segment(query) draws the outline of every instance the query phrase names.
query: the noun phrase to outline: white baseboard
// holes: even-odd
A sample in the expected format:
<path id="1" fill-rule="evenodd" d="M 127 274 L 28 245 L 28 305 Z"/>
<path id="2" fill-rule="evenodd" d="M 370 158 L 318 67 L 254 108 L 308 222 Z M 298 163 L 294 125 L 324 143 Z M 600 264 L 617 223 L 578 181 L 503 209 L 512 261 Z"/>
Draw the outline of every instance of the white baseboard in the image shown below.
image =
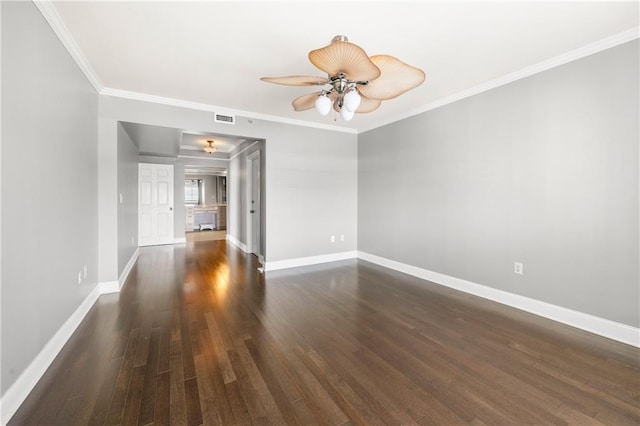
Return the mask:
<path id="1" fill-rule="evenodd" d="M 118 280 L 98 283 L 76 310 L 55 334 L 26 369 L 22 373 L 14 383 L 0 399 L 0 424 L 7 424 L 50 365 L 97 300 L 101 294 L 119 293 L 139 256 L 139 248 L 137 248 L 125 267 Z"/>
<path id="2" fill-rule="evenodd" d="M 247 246 L 236 238 L 231 235 L 227 233 L 226 235 L 226 239 L 234 245 L 242 250 L 243 252 L 248 253 L 248 251 Z"/>
<path id="3" fill-rule="evenodd" d="M 116 293 L 120 292 L 120 287 L 119 282 L 114 280 L 115 281 L 103 282 L 99 283 L 98 286 L 100 294 L 103 294 Z"/>
<path id="4" fill-rule="evenodd" d="M 267 262 L 264 265 L 264 270 L 269 271 L 305 266 L 336 261 L 356 258 L 359 252 L 355 251 L 350 251 L 314 256 Z"/>
<path id="5" fill-rule="evenodd" d="M 640 329 L 624 324 L 537 300 L 529 298 L 450 276 L 359 251 L 358 258 L 426 280 L 503 304 L 549 319 L 562 323 L 630 345 L 640 348 Z"/>
<path id="6" fill-rule="evenodd" d="M 55 358 L 82 321 L 101 294 L 101 285 L 96 285 L 95 287 L 47 343 L 34 359 L 5 393 L 0 400 L 0 411 L 2 415 L 0 423 L 6 425 L 46 371 Z"/>
<path id="7" fill-rule="evenodd" d="M 186 242 L 186 237 L 178 237 L 174 238 L 174 244 L 185 244 Z"/>
<path id="8" fill-rule="evenodd" d="M 128 276 L 132 269 L 139 256 L 140 251 L 138 246 L 136 249 L 125 267 L 120 275 L 118 282 L 118 291 L 120 291 L 124 285 Z"/>

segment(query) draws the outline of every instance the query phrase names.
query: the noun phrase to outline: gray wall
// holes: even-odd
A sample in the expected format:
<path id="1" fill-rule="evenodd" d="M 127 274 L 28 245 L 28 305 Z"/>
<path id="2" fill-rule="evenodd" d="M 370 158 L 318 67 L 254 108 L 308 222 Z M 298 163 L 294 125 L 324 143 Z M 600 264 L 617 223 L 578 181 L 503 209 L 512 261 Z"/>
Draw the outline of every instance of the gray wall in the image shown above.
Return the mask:
<path id="1" fill-rule="evenodd" d="M 132 257 L 138 246 L 138 149 L 123 126 L 119 122 L 117 130 L 117 170 L 118 194 L 118 278 L 122 273 L 125 267 Z"/>
<path id="2" fill-rule="evenodd" d="M 99 144 L 106 147 L 117 144 L 115 130 L 117 121 L 121 121 L 205 132 L 220 133 L 257 139 L 265 139 L 266 213 L 266 241 L 265 256 L 267 261 L 272 261 L 347 251 L 356 249 L 357 192 L 357 136 L 353 134 L 238 117 L 235 126 L 213 122 L 213 113 L 184 108 L 100 95 L 100 126 L 108 129 L 99 133 Z M 101 179 L 100 196 L 106 198 L 113 194 L 114 201 L 117 189 L 115 180 Z M 108 227 L 111 213 L 109 205 L 101 206 L 100 214 Z M 330 242 L 330 236 L 345 234 L 345 241 Z M 112 166 L 106 163 L 103 169 L 108 173 Z M 101 245 L 117 244 L 115 242 L 101 241 Z"/>
<path id="3" fill-rule="evenodd" d="M 246 186 L 245 180 L 247 178 L 245 162 L 240 155 L 230 158 L 229 164 L 227 188 L 228 192 L 227 220 L 228 224 L 227 233 L 241 242 L 246 243 L 245 226 L 244 218 L 246 214 L 246 203 L 243 196 Z"/>
<path id="4" fill-rule="evenodd" d="M 353 250 L 357 248 L 357 155 L 357 144 L 351 142 L 353 135 L 341 133 L 327 139 L 320 130 L 306 129 L 305 133 L 297 137 L 267 139 L 266 145 L 267 165 L 267 240 L 269 244 L 267 248 L 268 260 L 276 260 Z M 336 243 L 330 243 L 330 235 L 336 235 Z M 345 242 L 340 241 L 339 235 L 345 235 Z M 288 233 L 279 235 L 281 229 Z"/>
<path id="5" fill-rule="evenodd" d="M 2 2 L 2 101 L 2 252 L 2 351 L 1 382 L 2 395 L 7 390 L 97 284 L 98 272 L 97 124 L 98 96 L 32 2 Z M 86 264 L 89 275 L 78 285 L 78 274 Z"/>
<path id="6" fill-rule="evenodd" d="M 637 40 L 420 115 L 359 135 L 358 249 L 365 252 L 634 326 L 640 326 L 639 300 L 638 121 L 638 44 Z M 513 274 L 513 261 L 524 262 L 524 276 Z"/>
<path id="7" fill-rule="evenodd" d="M 99 282 L 104 283 L 118 281 L 118 159 L 117 155 L 118 143 L 117 137 L 119 122 L 100 117 L 100 112 L 103 108 L 101 96 L 99 96 L 98 141 L 98 220 L 99 226 L 98 230 L 99 264 Z"/>
<path id="8" fill-rule="evenodd" d="M 249 178 L 248 174 L 249 164 L 248 156 L 260 150 L 260 172 L 262 177 L 266 176 L 266 158 L 265 141 L 246 141 L 234 150 L 230 156 L 228 180 L 227 184 L 228 192 L 228 233 L 248 247 L 247 217 L 250 207 L 247 199 Z M 266 251 L 266 179 L 261 179 L 260 200 L 260 253 L 264 258 Z"/>

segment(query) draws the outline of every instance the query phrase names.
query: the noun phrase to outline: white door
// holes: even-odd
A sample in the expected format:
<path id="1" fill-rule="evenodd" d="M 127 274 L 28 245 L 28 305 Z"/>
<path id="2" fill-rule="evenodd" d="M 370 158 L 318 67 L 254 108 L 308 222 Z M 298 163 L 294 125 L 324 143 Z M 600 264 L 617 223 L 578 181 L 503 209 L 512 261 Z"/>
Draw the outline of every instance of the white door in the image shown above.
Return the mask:
<path id="1" fill-rule="evenodd" d="M 249 173 L 250 197 L 250 232 L 248 233 L 250 238 L 250 251 L 257 256 L 260 257 L 260 179 L 260 158 L 259 151 L 254 155 L 249 157 L 250 163 Z"/>
<path id="2" fill-rule="evenodd" d="M 174 242 L 173 180 L 174 174 L 173 165 L 157 164 L 146 164 L 140 163 L 139 168 L 139 246 L 170 244 Z"/>

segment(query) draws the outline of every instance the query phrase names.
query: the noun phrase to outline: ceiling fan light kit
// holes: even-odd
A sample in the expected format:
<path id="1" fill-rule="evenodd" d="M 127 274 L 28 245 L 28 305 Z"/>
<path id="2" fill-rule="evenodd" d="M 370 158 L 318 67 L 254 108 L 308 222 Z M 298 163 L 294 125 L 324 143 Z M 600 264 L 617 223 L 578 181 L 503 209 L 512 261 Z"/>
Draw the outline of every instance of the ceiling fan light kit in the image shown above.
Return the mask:
<path id="1" fill-rule="evenodd" d="M 261 81 L 292 86 L 330 86 L 320 91 L 297 97 L 292 103 L 294 111 L 302 111 L 314 108 L 322 115 L 327 115 L 332 107 L 346 121 L 350 121 L 356 113 L 368 113 L 378 108 L 383 100 L 392 99 L 422 84 L 426 77 L 422 70 L 407 64 L 390 55 L 378 55 L 369 57 L 363 49 L 347 40 L 346 36 L 339 35 L 334 37 L 331 44 L 320 49 L 312 50 L 308 56 L 311 63 L 321 70 L 327 73 L 328 77 L 294 75 L 282 77 L 262 77 Z"/>
<path id="2" fill-rule="evenodd" d="M 314 105 L 316 109 L 321 115 L 325 116 L 330 112 L 332 104 L 332 102 L 329 98 L 326 93 L 320 93 L 322 94 L 318 95 Z"/>

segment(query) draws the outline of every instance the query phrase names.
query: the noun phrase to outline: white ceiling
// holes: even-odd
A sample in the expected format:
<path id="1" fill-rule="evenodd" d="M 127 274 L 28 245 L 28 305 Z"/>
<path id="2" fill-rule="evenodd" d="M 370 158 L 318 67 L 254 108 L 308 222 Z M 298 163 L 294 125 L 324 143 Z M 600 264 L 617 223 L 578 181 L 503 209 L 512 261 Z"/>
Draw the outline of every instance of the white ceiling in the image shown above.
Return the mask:
<path id="1" fill-rule="evenodd" d="M 219 134 L 195 132 L 179 129 L 135 123 L 121 122 L 122 126 L 137 147 L 141 155 L 148 155 L 172 157 L 182 156 L 191 158 L 214 159 L 229 159 L 229 154 L 247 140 L 246 138 Z M 208 145 L 206 140 L 212 140 L 217 151 L 211 154 L 204 151 L 204 147 Z"/>
<path id="2" fill-rule="evenodd" d="M 54 7 L 104 88 L 164 97 L 291 119 L 363 130 L 391 121 L 498 78 L 638 27 L 638 2 L 269 2 L 94 2 L 54 2 Z M 261 82 L 259 77 L 301 74 L 324 75 L 306 59 L 309 51 L 326 45 L 336 34 L 345 34 L 369 54 L 390 54 L 425 71 L 428 79 L 422 86 L 382 105 L 376 112 L 357 115 L 349 124 L 332 115 L 323 118 L 313 110 L 295 113 L 290 104 L 295 97 L 314 91 L 313 87 L 289 87 Z"/>
<path id="3" fill-rule="evenodd" d="M 208 146 L 207 140 L 214 140 L 213 146 L 217 149 L 217 152 L 224 153 L 230 153 L 246 140 L 245 138 L 234 137 L 230 136 L 223 136 L 215 134 L 203 133 L 197 133 L 183 132 L 180 144 L 180 149 L 186 151 L 194 151 L 203 152 L 204 147 Z"/>

